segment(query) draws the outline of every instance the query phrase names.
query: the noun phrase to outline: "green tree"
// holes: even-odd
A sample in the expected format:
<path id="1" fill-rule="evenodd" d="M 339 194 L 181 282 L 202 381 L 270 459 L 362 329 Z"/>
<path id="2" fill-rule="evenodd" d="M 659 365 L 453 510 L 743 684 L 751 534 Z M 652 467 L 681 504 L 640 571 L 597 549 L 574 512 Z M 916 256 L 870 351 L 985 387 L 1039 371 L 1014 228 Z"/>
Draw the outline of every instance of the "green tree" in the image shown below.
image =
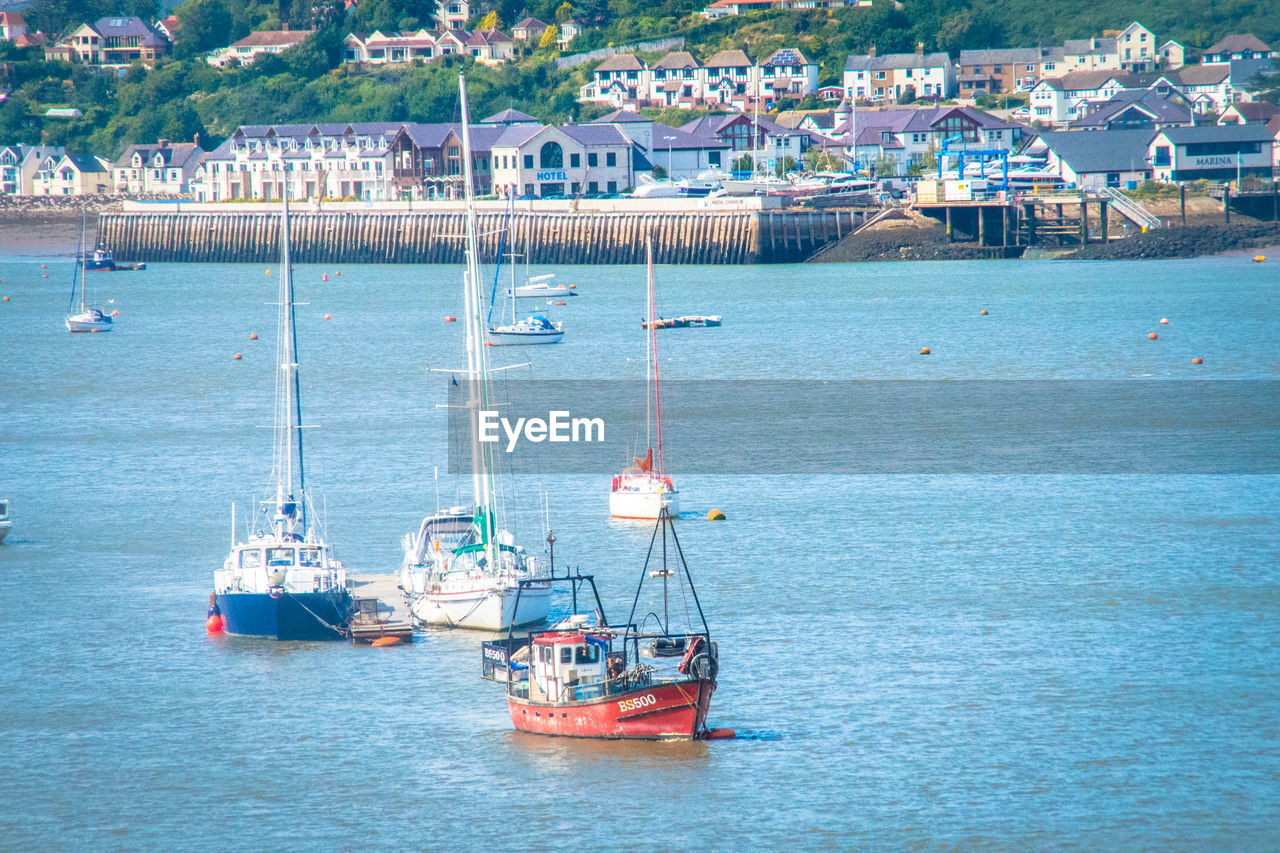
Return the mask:
<path id="1" fill-rule="evenodd" d="M 497 29 L 499 24 L 498 14 L 496 10 L 491 10 L 481 19 L 478 25 L 478 29 L 483 30 L 488 30 Z"/>
<path id="2" fill-rule="evenodd" d="M 555 19 L 557 23 L 562 24 L 572 19 L 573 15 L 573 9 L 569 2 L 566 1 L 556 8 L 555 15 Z"/>
<path id="3" fill-rule="evenodd" d="M 228 30 L 228 21 L 231 15 L 225 0 L 189 0 L 177 9 L 178 25 L 182 37 L 174 44 L 174 55 L 180 59 L 200 56 L 216 48 L 228 45 L 234 40 Z"/>
<path id="4" fill-rule="evenodd" d="M 538 49 L 550 49 L 556 46 L 559 35 L 558 29 L 555 25 L 551 25 L 545 30 L 540 39 L 538 45 Z"/>

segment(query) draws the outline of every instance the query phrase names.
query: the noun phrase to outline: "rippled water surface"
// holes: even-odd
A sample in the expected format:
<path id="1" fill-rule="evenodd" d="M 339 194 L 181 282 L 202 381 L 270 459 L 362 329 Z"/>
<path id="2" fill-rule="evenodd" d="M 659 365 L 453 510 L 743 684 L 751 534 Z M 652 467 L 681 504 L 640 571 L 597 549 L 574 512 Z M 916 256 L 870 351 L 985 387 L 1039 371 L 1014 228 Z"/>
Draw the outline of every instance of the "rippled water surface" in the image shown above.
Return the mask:
<path id="1" fill-rule="evenodd" d="M 739 731 L 737 741 L 656 745 L 545 739 L 513 733 L 500 688 L 479 678 L 478 636 L 428 631 L 410 648 L 380 649 L 209 639 L 202 628 L 207 594 L 230 537 L 230 501 L 247 503 L 268 477 L 275 281 L 261 266 L 167 266 L 91 278 L 91 289 L 121 312 L 112 334 L 69 336 L 63 328 L 71 267 L 28 243 L 0 257 L 0 344 L 0 497 L 11 500 L 16 526 L 0 551 L 0 848 L 714 849 L 938 846 L 1275 847 L 1280 799 L 1280 560 L 1275 476 L 684 476 L 680 534 L 724 663 L 711 723 Z M 989 262 L 793 267 L 658 268 L 663 313 L 723 313 L 723 329 L 666 332 L 660 339 L 664 375 L 681 378 L 1276 378 L 1280 371 L 1280 266 L 1230 259 L 1134 263 Z M 310 473 L 340 555 L 358 571 L 393 571 L 401 539 L 437 501 L 433 470 L 445 465 L 442 379 L 425 371 L 462 365 L 462 340 L 459 272 L 453 267 L 298 267 L 299 325 Z M 558 311 L 568 331 L 564 344 L 529 351 L 538 378 L 625 378 L 642 376 L 643 270 L 586 266 L 559 271 L 583 294 Z M 607 519 L 607 479 L 579 476 L 509 485 L 513 504 L 536 506 L 538 489 L 549 487 L 558 559 L 595 572 L 611 612 L 628 608 L 650 531 Z M 441 470 L 440 499 L 451 502 L 459 486 Z M 726 524 L 700 520 L 712 506 L 727 512 Z"/>

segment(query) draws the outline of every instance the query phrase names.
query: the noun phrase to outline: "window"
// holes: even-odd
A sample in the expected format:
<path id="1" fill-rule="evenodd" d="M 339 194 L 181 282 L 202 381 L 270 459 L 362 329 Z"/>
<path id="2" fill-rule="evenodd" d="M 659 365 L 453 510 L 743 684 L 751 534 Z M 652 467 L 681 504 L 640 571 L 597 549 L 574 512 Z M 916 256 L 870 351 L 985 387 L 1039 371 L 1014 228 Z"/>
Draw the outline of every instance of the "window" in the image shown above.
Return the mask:
<path id="1" fill-rule="evenodd" d="M 1158 166 L 1167 166 L 1171 165 L 1170 150 L 1169 146 L 1156 146 L 1154 152 L 1153 165 Z"/>
<path id="2" fill-rule="evenodd" d="M 560 664 L 569 664 L 573 662 L 573 647 L 567 646 L 562 646 L 560 649 Z"/>
<path id="3" fill-rule="evenodd" d="M 576 647 L 575 652 L 575 664 L 594 664 L 599 662 L 600 658 L 600 649 L 598 645 L 590 644 L 589 645 Z"/>
<path id="4" fill-rule="evenodd" d="M 547 646 L 542 648 L 542 657 L 543 661 L 548 664 L 552 663 L 553 655 L 551 647 Z"/>
<path id="5" fill-rule="evenodd" d="M 570 164 L 571 168 L 579 168 L 581 164 L 581 155 L 578 153 L 571 153 L 570 158 Z"/>
<path id="6" fill-rule="evenodd" d="M 571 193 L 575 195 L 579 194 L 580 190 L 580 183 L 574 181 L 571 185 Z"/>
<path id="7" fill-rule="evenodd" d="M 318 548 L 299 548 L 299 565 L 306 567 L 318 568 L 322 566 L 321 553 Z"/>
<path id="8" fill-rule="evenodd" d="M 588 167 L 594 167 L 598 166 L 598 154 L 594 152 L 589 152 L 587 156 Z"/>
<path id="9" fill-rule="evenodd" d="M 268 566 L 291 566 L 294 562 L 294 550 L 291 548 L 269 548 L 266 553 Z"/>
<path id="10" fill-rule="evenodd" d="M 1118 188 L 1120 184 L 1120 175 L 1116 172 L 1112 172 L 1106 174 L 1106 186 L 1110 188 Z"/>
<path id="11" fill-rule="evenodd" d="M 588 182 L 587 188 L 588 194 L 597 194 L 599 191 L 598 182 Z"/>
<path id="12" fill-rule="evenodd" d="M 609 181 L 607 184 L 607 192 L 612 193 L 617 193 L 617 181 Z"/>
<path id="13" fill-rule="evenodd" d="M 534 169 L 534 159 L 532 155 L 524 155 L 523 160 L 525 170 L 526 169 Z"/>
<path id="14" fill-rule="evenodd" d="M 708 165 L 714 167 L 721 167 L 721 159 L 719 151 L 708 152 Z"/>
<path id="15" fill-rule="evenodd" d="M 262 551 L 254 548 L 253 550 L 245 550 L 240 553 L 240 568 L 245 569 L 250 569 L 259 568 L 262 564 Z"/>
<path id="16" fill-rule="evenodd" d="M 617 164 L 617 156 L 615 152 L 606 152 L 606 167 L 615 167 Z"/>

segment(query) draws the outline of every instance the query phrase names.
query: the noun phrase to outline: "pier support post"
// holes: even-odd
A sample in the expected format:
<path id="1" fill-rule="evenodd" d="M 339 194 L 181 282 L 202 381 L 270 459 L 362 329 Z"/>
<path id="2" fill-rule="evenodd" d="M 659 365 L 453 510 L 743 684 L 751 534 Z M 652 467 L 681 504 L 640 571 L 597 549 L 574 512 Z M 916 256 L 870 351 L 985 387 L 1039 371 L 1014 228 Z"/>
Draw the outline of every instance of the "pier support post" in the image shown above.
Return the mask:
<path id="1" fill-rule="evenodd" d="M 1100 214 L 1100 226 L 1101 240 L 1104 245 L 1108 244 L 1109 240 L 1108 227 L 1108 202 L 1104 200 L 1099 202 Z"/>
<path id="2" fill-rule="evenodd" d="M 1007 247 L 1009 243 L 1008 239 L 1009 235 L 1009 219 L 1008 215 L 1009 209 L 1007 205 L 1001 205 L 1001 247 Z"/>
<path id="3" fill-rule="evenodd" d="M 954 238 L 952 220 L 952 211 L 950 206 L 946 206 L 944 209 L 945 215 L 945 225 L 948 242 L 954 242 Z"/>
<path id="4" fill-rule="evenodd" d="M 985 234 L 985 207 L 980 204 L 977 208 L 977 235 L 979 247 L 986 245 Z"/>
<path id="5" fill-rule="evenodd" d="M 1088 244 L 1088 223 L 1087 202 L 1084 190 L 1081 190 L 1079 203 L 1080 209 L 1080 245 L 1084 246 Z"/>
<path id="6" fill-rule="evenodd" d="M 1186 226 L 1186 188 L 1184 184 L 1179 184 L 1180 194 L 1180 219 L 1182 228 Z"/>
<path id="7" fill-rule="evenodd" d="M 1223 195 L 1223 202 L 1224 224 L 1229 226 L 1230 222 L 1230 194 L 1231 192 L 1229 184 L 1228 186 L 1224 186 Z"/>

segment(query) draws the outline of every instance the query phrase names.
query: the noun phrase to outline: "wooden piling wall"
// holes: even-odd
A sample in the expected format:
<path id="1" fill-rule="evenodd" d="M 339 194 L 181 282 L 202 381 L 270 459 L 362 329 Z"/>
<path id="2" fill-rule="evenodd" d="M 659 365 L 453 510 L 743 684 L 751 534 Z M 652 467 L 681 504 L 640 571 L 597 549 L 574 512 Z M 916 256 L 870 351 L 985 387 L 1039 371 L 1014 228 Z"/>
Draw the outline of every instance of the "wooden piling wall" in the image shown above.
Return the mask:
<path id="1" fill-rule="evenodd" d="M 516 213 L 510 218 L 504 251 L 528 252 L 532 263 L 583 264 L 635 264 L 644 262 L 646 233 L 653 239 L 655 262 L 666 264 L 737 264 L 798 262 L 857 227 L 867 214 L 844 210 L 657 213 Z M 465 213 L 326 212 L 291 213 L 291 250 L 298 263 L 406 263 L 457 264 L 462 262 Z M 274 261 L 279 255 L 279 212 L 103 213 L 99 221 L 99 240 L 118 258 L 131 261 L 225 263 Z M 496 259 L 506 216 L 495 212 L 476 214 L 482 262 Z"/>

